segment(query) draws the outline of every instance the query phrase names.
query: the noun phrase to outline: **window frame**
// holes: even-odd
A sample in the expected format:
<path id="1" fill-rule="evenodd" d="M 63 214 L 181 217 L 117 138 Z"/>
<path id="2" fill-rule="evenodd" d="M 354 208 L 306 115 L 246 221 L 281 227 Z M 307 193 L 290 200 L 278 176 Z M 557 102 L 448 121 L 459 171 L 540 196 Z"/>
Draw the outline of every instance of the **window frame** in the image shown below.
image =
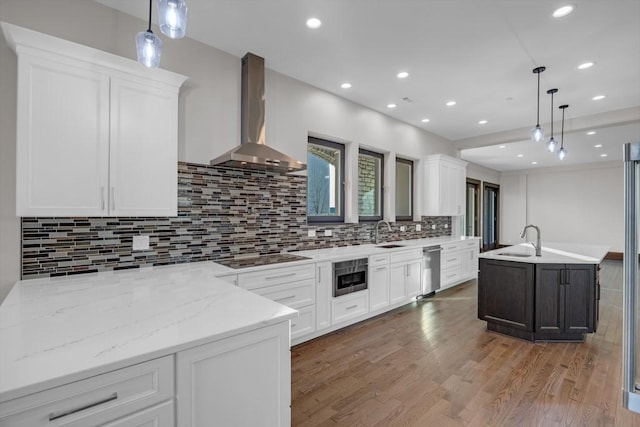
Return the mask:
<path id="1" fill-rule="evenodd" d="M 358 199 L 358 221 L 361 223 L 381 221 L 384 217 L 384 174 L 385 158 L 384 154 L 363 148 L 359 148 L 358 155 L 357 169 L 358 177 L 356 189 L 356 193 L 359 198 L 359 187 L 360 183 L 359 178 L 359 156 L 362 154 L 380 159 L 380 177 L 379 181 L 380 187 L 379 186 L 380 196 L 380 215 L 368 216 L 360 216 L 359 201 Z"/>
<path id="2" fill-rule="evenodd" d="M 410 215 L 397 215 L 397 203 L 396 206 L 396 216 L 395 218 L 396 222 L 401 221 L 413 221 L 414 217 L 415 202 L 414 199 L 415 177 L 415 161 L 399 157 L 396 157 L 396 171 L 398 163 L 406 164 L 410 165 L 411 169 L 411 189 L 409 201 L 410 201 Z M 398 189 L 396 179 L 395 186 L 395 192 L 397 193 Z M 395 200 L 395 193 L 394 198 Z"/>
<path id="3" fill-rule="evenodd" d="M 340 151 L 340 158 L 339 167 L 336 173 L 336 179 L 339 183 L 338 189 L 340 189 L 338 199 L 336 205 L 339 206 L 340 215 L 324 216 L 313 216 L 308 214 L 308 206 L 309 200 L 308 196 L 309 186 L 309 177 L 307 173 L 306 203 L 307 219 L 307 224 L 345 223 L 345 164 L 346 146 L 343 144 L 312 136 L 308 136 L 307 147 L 307 154 L 308 152 L 308 144 L 311 144 L 336 149 Z"/>

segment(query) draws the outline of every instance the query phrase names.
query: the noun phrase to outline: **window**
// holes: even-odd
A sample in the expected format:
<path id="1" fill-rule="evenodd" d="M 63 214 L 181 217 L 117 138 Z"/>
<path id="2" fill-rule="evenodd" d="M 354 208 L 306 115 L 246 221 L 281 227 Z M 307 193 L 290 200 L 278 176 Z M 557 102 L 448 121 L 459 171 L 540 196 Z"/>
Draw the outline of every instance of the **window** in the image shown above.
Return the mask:
<path id="1" fill-rule="evenodd" d="M 396 221 L 413 221 L 413 161 L 400 158 L 396 158 L 396 169 L 395 192 Z"/>
<path id="2" fill-rule="evenodd" d="M 383 163 L 384 157 L 382 154 L 370 151 L 360 148 L 358 160 L 358 205 L 359 221 L 374 221 L 381 220 L 383 215 Z"/>
<path id="3" fill-rule="evenodd" d="M 308 137 L 307 155 L 307 219 L 309 223 L 344 222 L 344 160 L 345 149 L 344 145 L 312 137 Z"/>

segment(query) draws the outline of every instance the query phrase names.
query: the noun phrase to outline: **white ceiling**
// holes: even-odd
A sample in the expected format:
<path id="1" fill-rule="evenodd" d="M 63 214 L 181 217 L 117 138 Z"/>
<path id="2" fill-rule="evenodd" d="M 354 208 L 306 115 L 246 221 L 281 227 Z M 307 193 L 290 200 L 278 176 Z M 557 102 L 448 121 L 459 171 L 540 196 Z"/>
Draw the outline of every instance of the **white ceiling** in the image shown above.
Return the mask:
<path id="1" fill-rule="evenodd" d="M 583 131 L 593 128 L 607 145 L 608 160 L 617 159 L 614 146 L 640 138 L 640 0 L 596 1 L 592 0 L 320 0 L 189 0 L 188 36 L 239 57 L 250 51 L 266 58 L 267 67 L 444 137 L 462 150 L 462 157 L 497 170 L 520 168 L 521 162 L 514 160 L 513 154 L 523 152 L 530 168 L 535 157 L 541 166 L 560 165 L 542 146 L 527 142 L 536 118 L 536 76 L 531 72 L 535 66 L 546 66 L 547 70 L 541 74 L 541 124 L 549 131 L 550 99 L 546 89 L 559 88 L 555 101 L 556 137 L 560 128 L 560 103 L 571 105 L 566 111 L 565 140 L 569 155 L 562 164 L 581 163 L 603 160 Z M 97 0 L 104 4 L 146 20 L 148 2 L 141 0 Z M 567 3 L 575 5 L 574 13 L 559 19 L 550 16 L 556 8 Z M 308 17 L 317 17 L 324 23 L 319 29 L 311 30 L 304 25 Z M 586 61 L 596 61 L 595 67 L 581 71 L 576 66 Z M 476 148 L 496 144 L 508 144 L 508 149 Z M 398 71 L 407 71 L 411 75 L 402 81 L 396 78 Z M 353 87 L 345 91 L 339 85 L 347 80 Z M 592 96 L 606 94 L 602 101 L 593 101 Z M 458 102 L 454 107 L 444 106 L 449 99 Z M 385 106 L 393 102 L 399 106 L 391 110 Z M 484 126 L 477 123 L 482 119 L 489 121 Z"/>

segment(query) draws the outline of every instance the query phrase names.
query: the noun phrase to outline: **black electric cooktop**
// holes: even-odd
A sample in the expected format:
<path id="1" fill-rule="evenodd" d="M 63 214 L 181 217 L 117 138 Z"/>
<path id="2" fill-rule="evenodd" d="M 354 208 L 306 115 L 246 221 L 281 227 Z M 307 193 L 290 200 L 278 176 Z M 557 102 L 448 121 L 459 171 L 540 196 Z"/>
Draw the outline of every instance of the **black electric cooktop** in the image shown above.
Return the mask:
<path id="1" fill-rule="evenodd" d="M 310 258 L 298 255 L 284 253 L 282 254 L 270 254 L 253 257 L 243 258 L 220 259 L 215 261 L 217 263 L 231 268 L 236 269 L 282 263 L 310 259 Z"/>

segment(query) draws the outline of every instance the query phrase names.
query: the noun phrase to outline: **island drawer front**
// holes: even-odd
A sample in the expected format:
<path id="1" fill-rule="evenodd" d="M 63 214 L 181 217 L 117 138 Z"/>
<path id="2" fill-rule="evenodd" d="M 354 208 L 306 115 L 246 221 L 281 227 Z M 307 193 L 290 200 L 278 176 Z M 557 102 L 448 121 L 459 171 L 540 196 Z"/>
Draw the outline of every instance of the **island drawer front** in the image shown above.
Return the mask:
<path id="1" fill-rule="evenodd" d="M 267 287 L 258 288 L 251 291 L 274 301 L 296 309 L 310 305 L 315 304 L 315 279 L 308 279 L 303 281 Z"/>
<path id="2" fill-rule="evenodd" d="M 447 254 L 443 254 L 441 257 L 441 269 L 443 270 L 449 268 L 456 267 L 461 265 L 461 257 L 460 253 L 451 253 Z"/>
<path id="3" fill-rule="evenodd" d="M 332 299 L 332 324 L 338 324 L 342 322 L 359 316 L 368 313 L 368 292 L 366 290 L 353 293 L 340 297 Z"/>
<path id="4" fill-rule="evenodd" d="M 414 260 L 422 258 L 422 248 L 420 248 L 407 251 L 399 252 L 395 252 L 390 254 L 390 263 L 394 263 L 403 262 Z"/>
<path id="5" fill-rule="evenodd" d="M 369 267 L 373 267 L 377 266 L 386 265 L 389 263 L 389 258 L 390 260 L 389 254 L 378 254 L 380 255 L 375 255 L 369 256 L 368 262 L 369 266 Z"/>
<path id="6" fill-rule="evenodd" d="M 446 255 L 447 253 L 451 253 L 462 249 L 462 245 L 458 242 L 459 243 L 453 243 L 445 244 L 441 245 L 442 251 L 442 256 Z"/>
<path id="7" fill-rule="evenodd" d="M 245 289 L 252 290 L 258 288 L 311 279 L 315 279 L 315 264 L 312 263 L 298 266 L 268 269 L 238 274 L 238 285 Z"/>
<path id="8" fill-rule="evenodd" d="M 299 337 L 315 331 L 315 306 L 310 306 L 299 309 L 299 314 L 298 318 L 291 319 L 291 338 L 295 339 Z"/>
<path id="9" fill-rule="evenodd" d="M 174 372 L 173 355 L 160 358 L 60 386 L 5 402 L 1 403 L 0 424 L 4 427 L 23 427 L 56 426 L 75 427 L 100 425 L 172 398 L 174 394 Z"/>

